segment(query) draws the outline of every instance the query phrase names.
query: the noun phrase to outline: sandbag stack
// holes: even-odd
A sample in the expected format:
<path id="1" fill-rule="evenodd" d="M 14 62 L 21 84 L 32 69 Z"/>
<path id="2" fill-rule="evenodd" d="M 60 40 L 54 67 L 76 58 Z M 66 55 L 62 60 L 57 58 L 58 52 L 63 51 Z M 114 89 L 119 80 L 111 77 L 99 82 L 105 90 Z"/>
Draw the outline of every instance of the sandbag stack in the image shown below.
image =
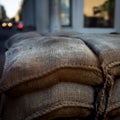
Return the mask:
<path id="1" fill-rule="evenodd" d="M 118 119 L 120 119 L 120 85 L 120 81 L 119 83 L 120 77 L 120 35 L 100 35 L 96 34 L 92 35 L 93 34 L 89 35 L 81 34 L 83 35 L 73 35 L 73 37 L 82 39 L 93 51 L 98 57 L 103 72 L 104 78 L 104 85 L 102 89 L 101 88 L 102 94 L 101 96 L 104 96 L 104 101 L 102 100 L 98 102 L 102 102 L 103 101 L 102 105 L 100 106 L 103 108 L 99 108 L 99 112 L 105 112 L 104 113 L 104 117 L 108 116 L 108 118 L 115 117 L 119 117 Z M 106 102 L 105 104 L 104 102 L 105 100 Z M 103 105 L 104 107 L 102 107 Z M 98 113 L 100 114 L 102 113 Z"/>
<path id="2" fill-rule="evenodd" d="M 0 84 L 0 89 L 1 93 L 5 93 L 3 108 L 3 117 L 5 120 L 10 119 L 8 120 L 37 119 L 37 118 L 44 119 L 51 119 L 59 117 L 76 117 L 74 116 L 85 117 L 90 116 L 93 110 L 94 112 L 94 87 L 99 86 L 102 82 L 102 74 L 99 67 L 98 61 L 96 57 L 92 51 L 79 39 L 75 39 L 71 38 L 49 36 L 49 37 L 45 36 L 35 37 L 35 38 L 24 39 L 18 42 L 14 42 L 11 46 L 6 53 L 6 60 L 2 80 Z M 12 106 L 12 112 L 10 110 Z"/>
<path id="3" fill-rule="evenodd" d="M 84 119 L 99 119 L 100 116 L 103 119 L 119 116 L 120 111 L 119 108 L 120 99 L 119 95 L 120 65 L 120 53 L 118 52 L 120 48 L 120 42 L 119 37 L 115 37 L 108 35 L 93 35 L 77 34 L 58 35 L 50 35 L 42 36 L 37 33 L 33 33 L 28 33 L 18 34 L 11 37 L 8 41 L 6 45 L 8 49 L 6 53 L 6 58 L 2 78 L 0 82 L 0 92 L 2 95 L 2 114 L 3 120 L 50 120 L 60 118 L 65 118 L 69 119 L 73 118 Z"/>

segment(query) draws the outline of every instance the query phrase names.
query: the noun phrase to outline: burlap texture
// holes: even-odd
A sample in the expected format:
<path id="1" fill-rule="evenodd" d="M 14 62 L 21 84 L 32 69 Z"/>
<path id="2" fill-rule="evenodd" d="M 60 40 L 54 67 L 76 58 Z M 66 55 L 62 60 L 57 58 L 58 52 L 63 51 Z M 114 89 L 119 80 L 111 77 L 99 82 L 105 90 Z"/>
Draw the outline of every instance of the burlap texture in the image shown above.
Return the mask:
<path id="1" fill-rule="evenodd" d="M 2 75 L 4 67 L 5 60 L 5 56 L 6 55 L 2 54 L 0 56 L 0 80 L 1 80 Z"/>
<path id="2" fill-rule="evenodd" d="M 103 69 L 104 79 L 104 84 L 98 96 L 99 101 L 97 101 L 97 109 L 96 120 L 102 113 L 103 115 L 103 119 L 106 119 L 107 115 L 107 109 L 109 109 L 108 104 L 109 106 L 110 98 L 113 97 L 112 93 L 112 89 L 114 85 L 115 77 L 116 77 L 120 76 L 120 35 L 113 35 L 107 34 L 109 35 L 101 34 L 103 35 L 97 34 L 91 34 L 89 35 L 83 34 L 79 35 L 74 35 L 75 38 L 81 38 L 94 52 L 98 57 L 101 65 L 102 71 Z M 117 111 L 118 113 L 118 110 Z"/>
<path id="3" fill-rule="evenodd" d="M 93 51 L 99 58 L 101 65 L 104 69 L 105 73 L 106 71 L 110 74 L 112 74 L 116 76 L 120 76 L 120 51 L 119 53 L 120 49 L 120 35 L 116 34 L 118 35 L 108 34 L 85 34 L 74 32 L 61 32 L 53 34 L 50 35 L 61 36 L 73 38 L 77 38 L 80 39 L 86 43 L 91 50 L 93 50 Z M 109 70 L 109 71 L 106 70 L 110 69 Z"/>
<path id="4" fill-rule="evenodd" d="M 72 37 L 79 38 L 83 40 L 96 54 L 98 56 L 105 74 L 108 74 L 106 73 L 116 76 L 120 76 L 120 35 L 116 35 L 104 34 L 78 34 L 80 35 L 76 34 L 78 35 L 72 35 Z"/>
<path id="5" fill-rule="evenodd" d="M 63 117 L 86 117 L 92 113 L 93 112 L 94 96 L 94 91 L 93 87 L 74 83 L 66 83 L 62 82 L 62 83 L 57 84 L 50 88 L 42 91 L 39 91 L 24 95 L 25 96 L 17 97 L 13 98 L 15 97 L 4 96 L 3 111 L 3 119 L 6 120 L 34 120 L 38 118 L 40 119 L 38 120 L 49 120 L 54 118 Z"/>
<path id="6" fill-rule="evenodd" d="M 103 73 L 104 84 L 98 96 L 97 107 L 98 108 L 96 118 L 100 115 L 103 114 L 104 118 L 106 118 L 107 109 L 109 101 L 109 97 L 113 96 L 111 94 L 112 88 L 114 84 L 115 79 L 113 78 L 120 76 L 120 35 L 100 34 L 71 34 L 64 35 L 63 33 L 63 36 L 74 38 L 78 38 L 83 40 L 87 45 L 98 57 Z M 60 35 L 61 37 L 61 34 Z"/>
<path id="7" fill-rule="evenodd" d="M 116 81 L 115 79 L 115 83 L 112 90 L 112 94 L 111 95 L 109 104 L 107 109 L 108 115 L 109 116 L 118 116 L 119 115 L 120 117 L 120 79 L 117 79 Z"/>
<path id="8" fill-rule="evenodd" d="M 115 116 L 117 117 L 111 117 L 106 120 L 120 120 L 120 116 Z"/>
<path id="9" fill-rule="evenodd" d="M 24 40 L 24 44 L 12 47 L 6 52 L 6 59 L 2 80 L 0 83 L 0 92 L 7 91 L 12 94 L 23 93 L 26 91 L 31 91 L 37 89 L 44 89 L 58 83 L 62 81 L 69 82 L 75 82 L 88 85 L 95 85 L 93 86 L 100 85 L 102 82 L 102 74 L 100 69 L 99 68 L 99 64 L 97 59 L 93 52 L 79 39 L 68 38 L 62 37 L 39 37 L 39 38 L 32 40 L 28 39 Z"/>
<path id="10" fill-rule="evenodd" d="M 39 33 L 35 32 L 26 32 L 22 33 L 18 33 L 9 38 L 5 43 L 5 45 L 6 49 L 10 49 L 8 48 L 12 47 L 17 44 L 17 45 L 23 45 L 21 44 L 20 43 L 27 39 L 35 38 L 36 37 L 40 37 L 41 35 Z M 18 44 L 18 43 L 19 43 L 20 44 Z"/>

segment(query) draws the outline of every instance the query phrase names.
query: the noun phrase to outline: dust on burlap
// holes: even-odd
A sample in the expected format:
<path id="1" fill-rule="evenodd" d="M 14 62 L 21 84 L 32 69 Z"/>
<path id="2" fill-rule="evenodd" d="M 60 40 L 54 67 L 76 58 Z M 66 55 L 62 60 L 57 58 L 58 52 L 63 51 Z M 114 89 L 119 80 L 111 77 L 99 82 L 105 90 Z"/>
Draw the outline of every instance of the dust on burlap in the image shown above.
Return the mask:
<path id="1" fill-rule="evenodd" d="M 5 95 L 3 97 L 4 101 L 3 106 L 3 119 L 6 120 L 31 120 L 40 118 L 38 119 L 40 120 L 51 120 L 55 118 L 64 117 L 74 117 L 78 116 L 84 118 L 88 116 L 93 112 L 94 108 L 94 90 L 92 86 L 82 85 L 75 83 L 66 82 L 62 82 L 60 83 L 55 85 L 45 90 L 33 92 L 19 97 L 12 97 Z"/>
<path id="2" fill-rule="evenodd" d="M 3 73 L 2 80 L 0 83 L 0 93 L 5 92 L 10 95 L 16 95 L 25 94 L 25 92 L 29 92 L 40 89 L 45 89 L 53 85 L 63 81 L 68 82 L 74 82 L 82 84 L 97 86 L 101 84 L 103 81 L 102 77 L 102 73 L 99 67 L 99 63 L 98 60 L 95 55 L 80 39 L 76 39 L 63 37 L 52 37 L 39 36 L 41 37 L 26 39 L 22 41 L 24 42 L 19 42 L 12 45 L 11 46 L 6 53 L 6 58 L 5 65 Z"/>
<path id="3" fill-rule="evenodd" d="M 40 37 L 41 35 L 39 33 L 35 32 L 26 32 L 22 33 L 18 33 L 9 38 L 5 43 L 5 45 L 6 49 L 10 49 L 8 48 L 12 47 L 20 42 L 22 42 L 27 39 L 35 38 L 36 37 Z"/>
<path id="4" fill-rule="evenodd" d="M 110 117 L 119 116 L 120 118 L 120 79 L 116 79 L 112 90 L 111 94 L 110 98 L 111 96 L 110 100 L 107 110 L 107 116 Z"/>
<path id="5" fill-rule="evenodd" d="M 94 53 L 98 56 L 104 76 L 104 83 L 103 88 L 100 93 L 101 95 L 101 99 L 102 100 L 98 99 L 100 101 L 98 109 L 98 113 L 96 114 L 103 114 L 104 118 L 106 117 L 107 113 L 107 108 L 110 101 L 112 89 L 114 84 L 115 78 L 120 76 L 120 35 L 114 35 L 106 34 L 108 35 L 103 34 L 99 35 L 101 34 L 80 34 L 78 35 L 74 35 L 71 37 L 79 38 L 83 40 L 89 47 L 90 49 L 94 51 Z"/>

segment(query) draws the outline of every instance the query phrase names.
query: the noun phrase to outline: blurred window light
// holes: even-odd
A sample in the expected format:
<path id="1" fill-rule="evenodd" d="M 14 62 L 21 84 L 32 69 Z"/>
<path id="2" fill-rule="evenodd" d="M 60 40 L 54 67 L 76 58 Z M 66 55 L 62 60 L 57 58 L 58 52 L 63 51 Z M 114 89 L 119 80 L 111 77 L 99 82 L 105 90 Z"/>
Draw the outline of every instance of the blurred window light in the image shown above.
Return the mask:
<path id="1" fill-rule="evenodd" d="M 91 28 L 113 28 L 114 26 L 114 14 L 115 10 L 114 12 L 115 6 L 115 0 L 84 0 L 84 27 Z"/>
<path id="2" fill-rule="evenodd" d="M 60 17 L 61 25 L 64 26 L 71 26 L 72 21 L 71 20 L 71 0 L 60 0 Z"/>

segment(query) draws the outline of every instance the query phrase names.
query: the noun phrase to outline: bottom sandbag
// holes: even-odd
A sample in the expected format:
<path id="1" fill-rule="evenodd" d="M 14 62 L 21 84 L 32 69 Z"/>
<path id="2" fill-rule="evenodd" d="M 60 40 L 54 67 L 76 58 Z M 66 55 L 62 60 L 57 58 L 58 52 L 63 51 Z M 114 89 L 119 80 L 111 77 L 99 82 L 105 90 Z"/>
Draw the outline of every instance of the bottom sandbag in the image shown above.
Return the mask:
<path id="1" fill-rule="evenodd" d="M 108 109 L 107 110 L 109 118 L 110 117 L 115 116 L 119 116 L 120 119 L 120 79 L 117 79 L 117 81 L 116 79 L 113 87 L 112 94 L 110 99 L 110 103 Z"/>
<path id="2" fill-rule="evenodd" d="M 3 96 L 4 101 L 3 108 L 3 119 L 6 120 L 38 120 L 36 119 L 43 120 L 50 120 L 54 118 L 63 117 L 73 117 L 77 116 L 81 117 L 85 117 L 89 116 L 92 112 L 94 107 L 93 108 L 94 100 L 94 90 L 91 86 L 87 86 L 73 83 L 60 83 L 46 90 L 42 91 L 38 91 L 33 93 L 27 94 L 23 96 L 19 97 L 15 97 Z"/>
<path id="3" fill-rule="evenodd" d="M 108 118 L 107 120 L 120 120 L 120 114 L 119 116 L 113 117 Z"/>

